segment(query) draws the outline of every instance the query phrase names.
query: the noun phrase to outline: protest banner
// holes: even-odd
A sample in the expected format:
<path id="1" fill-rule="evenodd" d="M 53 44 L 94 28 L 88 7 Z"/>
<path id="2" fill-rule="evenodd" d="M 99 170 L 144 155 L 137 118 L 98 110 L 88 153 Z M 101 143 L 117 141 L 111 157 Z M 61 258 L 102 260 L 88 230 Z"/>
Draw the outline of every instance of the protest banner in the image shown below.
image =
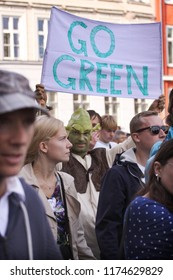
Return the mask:
<path id="1" fill-rule="evenodd" d="M 61 10 L 56 7 L 52 7 L 50 21 L 47 43 L 44 57 L 41 82 L 47 90 L 77 94 L 132 98 L 147 98 L 156 99 L 162 92 L 162 56 L 161 33 L 161 23 L 133 24 L 116 24 L 92 20 L 76 16 Z"/>

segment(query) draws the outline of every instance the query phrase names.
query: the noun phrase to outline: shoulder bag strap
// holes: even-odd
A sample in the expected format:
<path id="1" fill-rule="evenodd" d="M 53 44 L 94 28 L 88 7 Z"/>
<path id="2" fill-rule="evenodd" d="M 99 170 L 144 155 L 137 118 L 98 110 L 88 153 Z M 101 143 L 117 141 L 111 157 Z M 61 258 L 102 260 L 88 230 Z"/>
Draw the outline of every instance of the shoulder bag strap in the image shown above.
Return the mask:
<path id="1" fill-rule="evenodd" d="M 64 205 L 65 211 L 65 227 L 67 235 L 68 240 L 70 244 L 71 247 L 72 245 L 72 241 L 70 229 L 69 224 L 68 211 L 67 207 L 66 198 L 65 192 L 64 185 L 63 181 L 59 173 L 58 175 L 60 179 L 62 193 Z M 71 251 L 71 252 L 73 256 L 72 248 Z"/>

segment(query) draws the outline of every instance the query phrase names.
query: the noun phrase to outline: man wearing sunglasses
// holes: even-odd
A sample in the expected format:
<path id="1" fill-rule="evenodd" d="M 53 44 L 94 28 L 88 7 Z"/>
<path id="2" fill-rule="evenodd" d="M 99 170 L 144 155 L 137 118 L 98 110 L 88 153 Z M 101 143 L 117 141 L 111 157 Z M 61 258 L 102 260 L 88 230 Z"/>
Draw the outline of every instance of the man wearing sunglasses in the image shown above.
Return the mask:
<path id="1" fill-rule="evenodd" d="M 113 166 L 108 170 L 103 178 L 101 188 L 99 199 L 96 221 L 96 234 L 101 254 L 101 259 L 116 259 L 120 258 L 119 251 L 122 237 L 123 221 L 125 210 L 131 200 L 137 191 L 144 186 L 144 172 L 146 163 L 149 156 L 150 150 L 154 143 L 164 140 L 168 131 L 168 126 L 163 125 L 163 122 L 156 112 L 150 111 L 146 111 L 138 114 L 133 117 L 130 123 L 130 130 L 131 136 L 137 148 L 131 148 L 121 154 L 117 155 Z"/>

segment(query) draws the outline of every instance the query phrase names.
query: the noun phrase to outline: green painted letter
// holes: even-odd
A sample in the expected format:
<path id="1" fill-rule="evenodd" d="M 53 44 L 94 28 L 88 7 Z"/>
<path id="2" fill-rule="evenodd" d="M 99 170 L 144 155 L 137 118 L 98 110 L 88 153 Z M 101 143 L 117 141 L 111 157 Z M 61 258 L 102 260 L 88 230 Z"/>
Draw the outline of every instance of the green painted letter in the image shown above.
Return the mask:
<path id="1" fill-rule="evenodd" d="M 79 38 L 78 43 L 79 43 L 81 47 L 78 49 L 74 46 L 72 38 L 72 33 L 75 26 L 80 25 L 81 27 L 86 29 L 87 27 L 84 23 L 79 21 L 76 21 L 72 23 L 68 31 L 68 38 L 70 45 L 71 48 L 74 53 L 79 54 L 84 53 L 85 56 L 88 56 L 87 53 L 86 41 L 80 40 Z"/>
<path id="2" fill-rule="evenodd" d="M 114 81 L 116 80 L 120 80 L 121 78 L 121 76 L 115 75 L 115 69 L 122 69 L 123 67 L 123 65 L 114 64 L 110 64 L 111 72 L 110 88 L 110 93 L 112 94 L 121 95 L 121 90 L 115 90 L 114 87 Z"/>
<path id="3" fill-rule="evenodd" d="M 96 62 L 97 68 L 97 86 L 96 84 L 97 88 L 97 92 L 100 93 L 106 93 L 109 91 L 106 89 L 101 89 L 100 84 L 101 86 L 101 79 L 105 79 L 107 78 L 107 74 L 102 74 L 102 67 L 108 67 L 107 63 L 100 63 Z"/>
<path id="4" fill-rule="evenodd" d="M 149 67 L 145 66 L 142 67 L 143 71 L 143 87 L 139 80 L 134 70 L 131 65 L 126 65 L 127 73 L 127 86 L 128 94 L 132 94 L 131 83 L 131 75 L 133 75 L 133 77 L 139 89 L 142 93 L 144 96 L 148 96 L 148 68 Z"/>
<path id="5" fill-rule="evenodd" d="M 76 79 L 74 78 L 68 78 L 69 83 L 67 84 L 62 83 L 59 79 L 57 75 L 57 71 L 56 71 L 59 64 L 64 60 L 71 60 L 73 62 L 76 60 L 72 57 L 68 55 L 63 55 L 61 56 L 57 59 L 56 60 L 54 63 L 53 68 L 53 75 L 56 82 L 62 87 L 66 89 L 71 88 L 74 90 L 76 89 L 76 85 L 75 83 Z"/>
<path id="6" fill-rule="evenodd" d="M 113 32 L 105 26 L 100 25 L 95 27 L 94 27 L 91 32 L 90 37 L 91 44 L 93 49 L 95 53 L 98 57 L 105 58 L 111 55 L 113 52 L 115 48 L 115 38 Z M 108 51 L 104 53 L 100 52 L 96 45 L 95 41 L 95 37 L 96 33 L 100 31 L 100 30 L 104 30 L 105 31 L 110 35 L 111 41 L 110 47 Z"/>
<path id="7" fill-rule="evenodd" d="M 80 76 L 80 79 L 79 84 L 80 90 L 85 90 L 85 84 L 86 84 L 89 90 L 92 91 L 93 91 L 93 89 L 87 76 L 90 73 L 94 70 L 94 66 L 90 61 L 86 60 L 81 60 Z M 88 64 L 89 66 L 87 69 L 85 66 L 85 64 Z"/>

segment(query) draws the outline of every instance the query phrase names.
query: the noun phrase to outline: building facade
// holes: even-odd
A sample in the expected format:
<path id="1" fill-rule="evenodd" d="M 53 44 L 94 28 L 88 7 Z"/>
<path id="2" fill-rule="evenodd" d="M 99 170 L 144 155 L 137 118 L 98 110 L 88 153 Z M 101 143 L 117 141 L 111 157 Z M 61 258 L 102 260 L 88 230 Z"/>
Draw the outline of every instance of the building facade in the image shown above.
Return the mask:
<path id="1" fill-rule="evenodd" d="M 97 20 L 115 23 L 149 23 L 155 21 L 155 0 L 84 0 L 80 1 L 76 0 L 37 0 L 33 1 L 19 0 L 12 0 L 8 1 L 2 0 L 0 4 L 0 68 L 17 72 L 23 74 L 29 79 L 31 87 L 34 89 L 36 84 L 40 83 L 42 68 L 42 62 L 46 45 L 50 12 L 52 6 L 56 6 L 61 9 L 79 16 Z M 111 97 L 104 97 L 62 93 L 63 92 L 56 93 L 52 92 L 48 94 L 48 104 L 54 107 L 53 113 L 55 117 L 62 119 L 66 124 L 74 110 L 78 107 L 82 107 L 86 109 L 93 109 L 101 115 L 105 114 L 111 114 L 115 116 L 118 124 L 124 130 L 129 131 L 129 120 L 138 112 L 146 109 L 153 100 L 137 99 L 130 99 Z"/>
<path id="2" fill-rule="evenodd" d="M 163 56 L 163 90 L 166 97 L 166 109 L 168 104 L 169 99 L 169 95 L 170 91 L 173 87 L 173 0 L 158 0 L 160 1 L 155 0 L 156 2 L 156 20 L 162 22 L 162 36 Z"/>

